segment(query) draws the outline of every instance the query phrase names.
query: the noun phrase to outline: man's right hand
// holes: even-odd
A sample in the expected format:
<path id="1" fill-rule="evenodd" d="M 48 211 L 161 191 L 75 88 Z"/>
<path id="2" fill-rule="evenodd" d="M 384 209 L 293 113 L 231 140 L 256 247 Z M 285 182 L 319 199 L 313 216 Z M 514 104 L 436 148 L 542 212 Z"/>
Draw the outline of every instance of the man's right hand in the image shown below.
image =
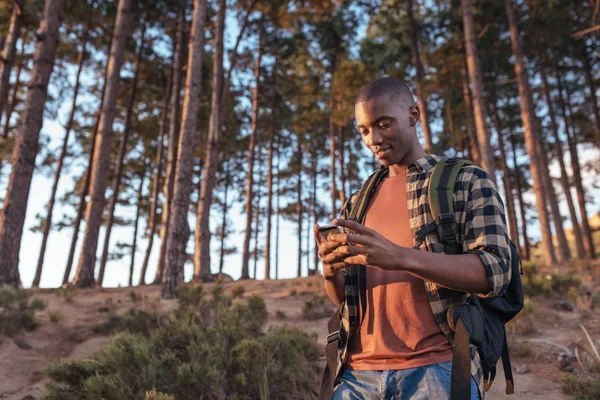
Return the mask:
<path id="1" fill-rule="evenodd" d="M 316 240 L 318 248 L 318 254 L 323 266 L 323 277 L 327 280 L 333 280 L 335 276 L 342 272 L 346 265 L 342 260 L 346 255 L 344 254 L 336 254 L 335 251 L 338 247 L 342 245 L 340 242 L 328 241 L 319 230 L 319 226 L 317 223 L 314 228 L 314 236 Z"/>

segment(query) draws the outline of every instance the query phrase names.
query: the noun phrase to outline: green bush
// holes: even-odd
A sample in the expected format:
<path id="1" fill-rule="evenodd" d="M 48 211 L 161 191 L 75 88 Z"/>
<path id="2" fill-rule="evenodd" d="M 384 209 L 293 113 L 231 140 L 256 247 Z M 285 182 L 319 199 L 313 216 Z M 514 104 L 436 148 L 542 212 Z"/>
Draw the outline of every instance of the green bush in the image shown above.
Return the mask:
<path id="1" fill-rule="evenodd" d="M 214 286 L 211 297 L 205 296 L 200 286 L 188 286 L 181 289 L 179 307 L 165 318 L 157 329 L 151 330 L 149 336 L 126 332 L 118 333 L 92 360 L 56 363 L 47 368 L 46 372 L 51 379 L 45 399 L 147 399 L 236 399 L 275 398 L 296 399 L 310 397 L 318 376 L 311 363 L 320 355 L 314 337 L 297 329 L 283 328 L 272 329 L 264 333 L 263 328 L 268 316 L 264 300 L 258 295 L 250 296 L 247 301 L 235 300 L 224 294 L 219 284 Z"/>
<path id="2" fill-rule="evenodd" d="M 71 284 L 67 284 L 55 290 L 55 293 L 57 297 L 62 297 L 64 298 L 66 302 L 72 302 L 74 298 L 78 295 L 78 291 L 76 287 L 75 286 Z"/>
<path id="3" fill-rule="evenodd" d="M 123 331 L 127 331 L 133 333 L 138 333 L 149 337 L 151 330 L 158 328 L 159 322 L 159 318 L 154 314 L 138 309 L 130 308 L 124 316 L 113 314 L 109 315 L 103 322 L 94 328 L 94 333 L 107 334 Z"/>
<path id="4" fill-rule="evenodd" d="M 600 398 L 600 380 L 589 377 L 580 377 L 570 373 L 564 373 L 561 378 L 562 382 L 562 389 L 564 393 L 570 396 L 575 400 L 594 400 Z"/>
<path id="5" fill-rule="evenodd" d="M 242 296 L 245 292 L 245 287 L 243 286 L 239 285 L 234 287 L 231 289 L 231 294 L 233 297 L 234 298 L 241 298 Z"/>
<path id="6" fill-rule="evenodd" d="M 581 281 L 579 277 L 571 272 L 565 275 L 557 274 L 543 274 L 539 272 L 536 265 L 532 263 L 527 263 L 523 265 L 524 274 L 522 277 L 522 282 L 524 293 L 528 295 L 540 295 L 538 294 L 548 295 L 553 292 L 566 293 L 572 288 L 579 288 Z"/>
<path id="7" fill-rule="evenodd" d="M 310 320 L 314 320 L 331 316 L 333 312 L 327 297 L 314 294 L 312 298 L 304 303 L 302 306 L 302 313 L 304 317 Z"/>
<path id="8" fill-rule="evenodd" d="M 36 298 L 30 301 L 30 295 L 28 291 L 24 289 L 18 289 L 7 285 L 0 286 L 0 332 L 10 337 L 17 333 L 23 329 L 28 330 L 35 330 L 39 325 L 35 318 L 35 312 L 41 310 L 45 309 L 46 305 L 44 302 Z"/>

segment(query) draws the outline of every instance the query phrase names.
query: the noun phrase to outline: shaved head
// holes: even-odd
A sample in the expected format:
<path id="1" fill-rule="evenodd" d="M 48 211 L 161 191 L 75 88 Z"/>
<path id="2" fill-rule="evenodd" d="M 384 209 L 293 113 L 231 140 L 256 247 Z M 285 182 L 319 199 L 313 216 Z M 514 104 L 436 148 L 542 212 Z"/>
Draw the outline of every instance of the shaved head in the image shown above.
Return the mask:
<path id="1" fill-rule="evenodd" d="M 397 105 L 404 107 L 409 108 L 415 104 L 414 98 L 410 89 L 406 84 L 406 83 L 398 79 L 390 77 L 386 77 L 377 79 L 362 87 L 356 99 L 355 105 L 383 95 L 388 95 L 390 100 Z"/>

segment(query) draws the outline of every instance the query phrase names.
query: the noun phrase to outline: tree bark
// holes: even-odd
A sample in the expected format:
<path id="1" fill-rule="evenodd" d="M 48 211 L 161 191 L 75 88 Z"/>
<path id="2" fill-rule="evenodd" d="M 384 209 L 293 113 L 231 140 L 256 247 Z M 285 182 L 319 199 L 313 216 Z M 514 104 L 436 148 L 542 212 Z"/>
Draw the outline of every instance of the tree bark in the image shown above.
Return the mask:
<path id="1" fill-rule="evenodd" d="M 203 170 L 204 174 L 201 181 L 200 192 L 197 208 L 197 219 L 195 237 L 194 276 L 204 282 L 209 282 L 214 280 L 211 273 L 210 252 L 210 242 L 211 234 L 209 224 L 210 209 L 213 201 L 213 190 L 216 183 L 216 175 L 220 159 L 221 145 L 221 128 L 222 124 L 220 107 L 221 103 L 219 96 L 223 89 L 223 47 L 225 23 L 226 4 L 225 0 L 219 0 L 219 10 L 217 15 L 215 53 L 213 60 L 213 94 L 211 100 L 212 107 L 209 128 L 208 142 Z"/>
<path id="2" fill-rule="evenodd" d="M 494 121 L 498 138 L 498 144 L 500 151 L 500 164 L 503 175 L 503 183 L 505 191 L 506 210 L 507 210 L 509 224 L 510 236 L 514 243 L 516 243 L 520 253 L 520 243 L 518 231 L 518 227 L 515 209 L 512 186 L 510 176 L 511 174 L 506 162 L 507 157 L 505 151 L 503 133 L 502 133 L 500 117 L 497 105 L 497 98 L 495 94 L 495 88 L 493 88 L 493 95 L 491 99 Z"/>
<path id="3" fill-rule="evenodd" d="M 574 237 L 578 258 L 584 259 L 586 256 L 585 250 L 583 246 L 583 240 L 577 215 L 571 193 L 568 173 L 566 167 L 564 160 L 564 154 L 561 140 L 559 135 L 557 122 L 552 100 L 550 93 L 551 92 L 546 73 L 546 66 L 545 57 L 542 52 L 540 67 L 540 73 L 543 85 L 544 95 L 546 99 L 548 110 L 548 115 L 550 119 L 552 133 L 554 138 L 554 144 L 556 155 L 561 171 L 561 185 L 566 198 L 572 223 Z"/>
<path id="4" fill-rule="evenodd" d="M 313 218 L 313 226 L 318 223 L 317 218 L 317 176 L 318 160 L 316 151 L 315 147 L 311 147 L 311 162 L 312 184 L 312 197 L 311 201 Z M 311 271 L 309 268 L 309 275 L 318 275 L 319 273 L 318 267 L 319 263 L 318 251 L 318 247 L 314 245 L 313 260 L 314 267 Z M 308 229 L 309 233 L 312 230 Z"/>
<path id="5" fill-rule="evenodd" d="M 511 137 L 510 141 L 512 148 L 512 156 L 515 174 L 515 186 L 519 203 L 522 237 L 523 235 L 523 245 L 519 246 L 521 250 L 521 255 L 524 260 L 530 260 L 530 247 L 529 240 L 527 234 L 527 223 L 525 205 L 522 194 L 521 178 L 520 167 L 518 166 L 516 154 L 516 146 L 514 138 Z"/>
<path id="6" fill-rule="evenodd" d="M 129 16 L 132 0 L 120 0 L 119 2 L 109 61 L 106 94 L 100 119 L 99 134 L 97 138 L 97 151 L 94 155 L 91 179 L 90 198 L 86 211 L 86 226 L 76 276 L 73 283 L 80 288 L 91 287 L 95 285 L 94 273 L 99 232 L 102 221 L 102 213 L 104 208 L 106 183 L 110 163 L 113 123 L 116 112 L 116 102 L 120 80 L 120 73 L 123 62 L 129 20 Z"/>
<path id="7" fill-rule="evenodd" d="M 83 39 L 82 49 L 78 56 L 78 67 L 76 75 L 70 114 L 67 122 L 65 126 L 65 132 L 60 154 L 58 159 L 49 201 L 47 205 L 47 213 L 42 227 L 43 234 L 41 247 L 35 276 L 31 287 L 39 287 L 47 243 L 52 223 L 53 209 L 55 202 L 57 190 L 65 158 L 67 154 L 68 143 L 72 127 L 77 106 L 77 101 L 80 84 L 80 78 L 85 60 L 87 43 L 91 26 L 91 18 L 89 16 Z"/>
<path id="8" fill-rule="evenodd" d="M 223 206 L 222 215 L 221 235 L 220 239 L 221 243 L 220 248 L 219 274 L 221 274 L 223 269 L 225 252 L 225 241 L 227 230 L 227 224 L 228 202 L 228 192 L 229 190 L 231 177 L 229 169 L 229 163 L 225 162 L 224 170 L 225 176 L 225 185 Z"/>
<path id="9" fill-rule="evenodd" d="M 39 136 L 43 120 L 43 113 L 46 97 L 48 84 L 54 65 L 55 53 L 58 41 L 58 32 L 62 19 L 64 4 L 64 0 L 46 0 L 44 8 L 44 19 L 40 24 L 39 34 L 40 38 L 36 46 L 36 50 L 27 100 L 20 121 L 11 160 L 12 168 L 3 208 L 0 212 L 0 285 L 5 284 L 13 286 L 20 286 L 20 277 L 18 268 L 19 254 L 22 234 L 32 177 L 35 166 L 35 160 L 39 147 Z"/>
<path id="10" fill-rule="evenodd" d="M 96 117 L 96 122 L 91 140 L 90 153 L 88 157 L 88 165 L 83 176 L 83 181 L 79 193 L 79 202 L 77 208 L 77 213 L 75 218 L 72 238 L 69 253 L 62 284 L 67 284 L 71 273 L 79 232 L 80 226 L 86 206 L 86 196 L 88 195 L 91 178 L 92 166 L 95 153 L 96 141 L 99 129 L 101 113 L 103 107 L 107 84 L 108 70 L 108 63 L 104 76 L 104 82 L 101 95 L 101 100 Z M 109 45 L 109 50 L 112 46 L 112 38 Z"/>
<path id="11" fill-rule="evenodd" d="M 419 103 L 421 128 L 423 133 L 425 144 L 425 150 L 429 155 L 432 151 L 432 137 L 428 119 L 428 104 L 424 89 L 424 69 L 420 59 L 418 33 L 416 22 L 413 13 L 413 0 L 408 0 L 407 5 L 408 23 L 410 38 L 410 43 L 412 58 L 412 64 L 416 71 L 416 93 Z"/>
<path id="12" fill-rule="evenodd" d="M 573 178 L 575 185 L 582 224 L 582 232 L 586 251 L 589 258 L 595 258 L 595 248 L 587 215 L 585 196 L 585 191 L 582 182 L 581 171 L 576 141 L 572 124 L 567 115 L 567 110 L 572 115 L 570 108 L 570 98 L 568 88 L 566 88 L 566 100 L 563 96 L 563 86 L 560 74 L 556 70 L 556 75 L 559 94 L 559 100 L 562 110 L 563 117 L 568 140 L 568 144 L 571 160 L 571 165 L 573 173 Z"/>
<path id="13" fill-rule="evenodd" d="M 19 88 L 21 84 L 21 74 L 23 67 L 25 63 L 24 59 L 25 51 L 25 45 L 28 32 L 28 28 L 25 28 L 21 39 L 20 60 L 19 64 L 17 68 L 15 81 L 12 92 L 10 101 L 7 105 L 6 115 L 5 118 L 2 136 L 3 139 L 7 139 L 10 127 L 10 120 L 16 106 Z"/>
<path id="14" fill-rule="evenodd" d="M 592 68 L 588 56 L 587 47 L 583 41 L 581 46 L 582 50 L 582 56 L 584 71 L 588 85 L 590 90 L 590 101 L 592 105 L 595 118 L 595 125 L 596 143 L 600 148 L 600 111 L 598 105 L 596 93 L 596 86 L 594 78 L 592 74 Z"/>
<path id="15" fill-rule="evenodd" d="M 192 187 L 192 182 L 195 142 L 197 127 L 197 111 L 199 106 L 202 77 L 202 67 L 204 51 L 204 29 L 206 17 L 206 0 L 194 0 L 193 18 L 189 46 L 189 54 L 187 70 L 186 88 L 183 107 L 182 123 L 179 140 L 179 152 L 175 180 L 168 239 L 166 255 L 166 262 L 161 293 L 163 298 L 173 298 L 177 296 L 177 289 L 183 281 L 183 267 L 185 262 L 187 241 L 190 233 L 187 219 Z M 204 177 L 214 175 L 215 169 L 204 168 Z"/>
<path id="16" fill-rule="evenodd" d="M 466 128 L 469 141 L 470 150 L 472 161 L 477 165 L 481 166 L 481 157 L 477 135 L 473 126 L 473 121 L 475 120 L 468 81 L 468 72 L 466 63 L 463 63 L 462 67 L 462 77 L 463 97 L 467 114 Z"/>
<path id="17" fill-rule="evenodd" d="M 336 201 L 337 194 L 336 191 L 336 172 L 335 163 L 336 159 L 335 154 L 335 135 L 334 112 L 335 107 L 334 88 L 334 76 L 336 69 L 337 56 L 335 53 L 331 56 L 330 77 L 330 89 L 328 106 L 329 112 L 329 139 L 330 143 L 331 179 L 330 186 L 332 204 L 331 205 L 331 219 L 335 218 L 337 210 Z"/>
<path id="18" fill-rule="evenodd" d="M 248 159 L 247 163 L 248 167 L 246 189 L 246 204 L 245 208 L 246 218 L 246 225 L 243 250 L 241 279 L 249 279 L 249 252 L 253 209 L 252 205 L 253 201 L 253 176 L 257 130 L 258 111 L 259 103 L 258 105 L 260 82 L 260 67 L 262 52 L 261 40 L 259 37 L 259 46 L 257 52 L 257 57 L 255 63 L 255 86 L 252 103 L 252 116 L 251 127 L 252 131 L 249 142 Z"/>
<path id="19" fill-rule="evenodd" d="M 345 165 L 344 156 L 344 146 L 345 140 L 344 136 L 343 127 L 337 125 L 339 143 L 338 144 L 338 152 L 337 156 L 338 158 L 340 170 L 339 177 L 340 175 L 340 181 L 339 198 L 342 204 L 344 204 L 346 199 L 345 195 L 346 181 Z"/>
<path id="20" fill-rule="evenodd" d="M 266 220 L 266 233 L 264 254 L 265 264 L 264 280 L 270 280 L 271 268 L 271 237 L 272 215 L 273 209 L 272 205 L 273 195 L 273 157 L 275 149 L 275 131 L 277 104 L 276 79 L 276 71 L 277 61 L 275 61 L 273 68 L 271 108 L 271 124 L 269 130 L 267 164 L 267 197 Z"/>
<path id="21" fill-rule="evenodd" d="M 115 176 L 112 187 L 112 194 L 109 205 L 108 214 L 108 218 L 106 223 L 105 238 L 103 244 L 103 248 L 97 282 L 97 286 L 102 286 L 108 258 L 110 245 L 110 240 L 114 219 L 114 215 L 116 206 L 120 192 L 120 186 L 122 178 L 124 163 L 131 127 L 131 123 L 137 90 L 140 67 L 142 60 L 145 42 L 146 22 L 142 21 L 141 41 L 136 58 L 134 73 L 128 106 L 127 106 L 125 122 L 123 134 L 121 140 L 117 162 L 116 163 Z"/>
<path id="22" fill-rule="evenodd" d="M 302 201 L 302 167 L 303 161 L 302 144 L 300 135 L 298 135 L 297 140 L 297 150 L 296 148 L 298 159 L 297 182 L 297 199 L 296 210 L 298 221 L 297 231 L 298 241 L 297 277 L 301 277 L 302 245 L 302 216 L 303 212 Z"/>
<path id="23" fill-rule="evenodd" d="M 148 225 L 148 242 L 142 266 L 138 285 L 146 285 L 145 278 L 153 245 L 154 237 L 156 229 L 156 223 L 159 200 L 160 182 L 163 166 L 163 157 L 164 139 L 167 134 L 169 124 L 168 123 L 169 95 L 171 93 L 173 73 L 172 67 L 169 76 L 163 104 L 162 105 L 162 113 L 160 125 L 160 136 L 158 142 L 155 163 L 156 168 L 154 172 L 152 196 L 152 201 Z M 165 211 L 165 206 L 163 206 L 163 214 Z"/>
<path id="24" fill-rule="evenodd" d="M 518 87 L 521 104 L 521 113 L 523 122 L 526 148 L 531 160 L 530 167 L 533 183 L 533 187 L 536 198 L 536 205 L 542 230 L 542 240 L 544 248 L 544 256 L 546 265 L 554 265 L 556 261 L 549 218 L 545 205 L 545 200 L 543 194 L 544 179 L 542 169 L 548 166 L 542 166 L 538 154 L 539 148 L 536 142 L 541 139 L 534 120 L 535 116 L 535 111 L 529 87 L 528 79 L 518 38 L 516 17 L 512 5 L 512 0 L 505 0 L 506 11 L 510 30 L 512 50 L 515 56 L 515 72 L 517 77 Z"/>
<path id="25" fill-rule="evenodd" d="M 472 96 L 475 118 L 477 137 L 478 141 L 482 167 L 486 170 L 492 180 L 496 182 L 496 171 L 493 150 L 491 144 L 491 136 L 486 123 L 487 119 L 486 110 L 484 103 L 484 90 L 475 38 L 475 31 L 473 21 L 471 0 L 462 0 L 462 14 L 464 29 L 465 44 L 467 59 L 467 65 L 472 87 Z"/>
<path id="26" fill-rule="evenodd" d="M 143 169 L 142 173 L 140 177 L 140 181 L 137 192 L 137 207 L 135 220 L 134 225 L 134 231 L 132 247 L 131 256 L 130 268 L 129 275 L 129 286 L 132 287 L 133 285 L 133 275 L 135 264 L 135 256 L 137 245 L 138 228 L 139 224 L 140 212 L 140 204 L 142 200 L 142 196 L 143 186 L 145 178 L 145 161 L 146 160 L 142 161 Z"/>
<path id="27" fill-rule="evenodd" d="M 176 37 L 175 39 L 176 45 L 173 58 L 173 76 L 172 80 L 173 84 L 170 100 L 171 106 L 168 140 L 168 148 L 165 179 L 163 187 L 164 201 L 162 212 L 160 235 L 161 243 L 159 253 L 158 263 L 154 280 L 154 284 L 161 284 L 163 280 L 163 276 L 165 265 L 165 260 L 169 231 L 175 176 L 179 147 L 179 141 L 180 121 L 179 116 L 180 112 L 182 77 L 183 77 L 184 39 L 186 0 L 180 0 L 180 4 Z"/>
<path id="28" fill-rule="evenodd" d="M 254 207 L 255 211 L 254 218 L 254 232 L 253 271 L 253 278 L 257 280 L 257 270 L 258 252 L 259 242 L 258 238 L 260 230 L 259 222 L 260 220 L 260 189 L 254 196 L 255 203 Z M 257 166 L 258 164 L 257 173 L 258 177 L 257 188 L 260 188 L 261 184 L 262 176 L 262 167 L 261 169 L 262 161 L 261 152 L 259 147 L 257 154 Z"/>
<path id="29" fill-rule="evenodd" d="M 277 182 L 276 220 L 275 249 L 275 279 L 278 280 L 279 262 L 279 244 L 280 222 L 280 203 L 281 181 L 280 176 L 281 144 L 281 136 L 278 136 L 277 141 L 276 149 L 277 153 L 277 172 L 276 176 Z"/>
<path id="30" fill-rule="evenodd" d="M 25 6 L 26 0 L 21 0 L 20 2 L 14 1 L 8 32 L 0 58 L 1 63 L 0 68 L 0 121 L 5 109 L 6 101 L 8 98 L 10 83 L 10 74 L 14 63 L 16 52 L 16 46 L 21 30 L 23 15 L 22 7 Z"/>

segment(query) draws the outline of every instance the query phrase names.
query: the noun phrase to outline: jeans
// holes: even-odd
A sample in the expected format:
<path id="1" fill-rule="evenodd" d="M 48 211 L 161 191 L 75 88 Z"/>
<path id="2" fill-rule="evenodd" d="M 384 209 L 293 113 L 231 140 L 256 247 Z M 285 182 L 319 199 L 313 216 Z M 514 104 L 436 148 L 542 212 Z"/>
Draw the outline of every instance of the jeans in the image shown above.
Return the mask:
<path id="1" fill-rule="evenodd" d="M 332 400 L 352 400 L 357 399 L 362 400 L 372 399 L 385 400 L 389 399 L 398 400 L 423 400 L 427 399 L 436 400 L 450 399 L 450 387 L 452 362 L 448 362 L 401 370 L 368 371 L 364 370 L 344 370 L 334 390 Z M 480 399 L 475 381 L 471 377 L 471 400 L 476 400 Z"/>

